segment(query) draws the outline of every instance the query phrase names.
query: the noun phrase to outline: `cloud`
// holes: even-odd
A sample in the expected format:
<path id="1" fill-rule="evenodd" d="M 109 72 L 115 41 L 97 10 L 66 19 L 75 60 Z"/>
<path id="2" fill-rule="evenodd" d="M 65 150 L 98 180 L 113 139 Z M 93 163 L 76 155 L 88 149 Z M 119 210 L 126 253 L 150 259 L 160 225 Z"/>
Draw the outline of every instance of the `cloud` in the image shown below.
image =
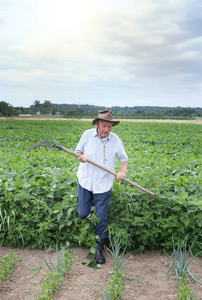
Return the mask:
<path id="1" fill-rule="evenodd" d="M 83 1 L 53 0 L 27 1 L 21 0 L 17 2 L 11 1 L 0 1 L 3 13 L 0 17 L 1 26 L 0 77 L 1 92 L 0 96 L 15 104 L 29 98 L 29 105 L 33 104 L 36 98 L 54 101 L 65 101 L 69 103 L 73 101 L 98 104 L 104 98 L 107 104 L 114 105 L 114 101 L 129 104 L 138 102 L 153 105 L 157 103 L 162 103 L 166 106 L 173 105 L 172 98 L 176 105 L 198 105 L 201 98 L 201 48 L 202 44 L 201 25 L 202 4 L 196 0 L 173 1 L 126 0 L 128 1 L 110 0 L 105 2 L 96 0 L 89 0 Z M 190 96 L 194 100 L 190 103 Z"/>

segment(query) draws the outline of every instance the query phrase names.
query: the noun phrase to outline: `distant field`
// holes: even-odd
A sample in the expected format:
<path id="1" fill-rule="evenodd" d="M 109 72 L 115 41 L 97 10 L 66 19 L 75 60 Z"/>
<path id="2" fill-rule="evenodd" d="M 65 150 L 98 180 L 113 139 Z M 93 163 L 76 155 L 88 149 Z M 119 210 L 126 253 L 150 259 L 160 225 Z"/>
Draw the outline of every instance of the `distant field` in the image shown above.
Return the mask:
<path id="1" fill-rule="evenodd" d="M 183 123 L 198 124 L 202 124 L 202 118 L 190 119 L 192 120 L 186 119 L 135 119 L 129 118 L 131 119 L 121 118 L 114 118 L 123 122 L 155 122 L 174 123 Z M 91 121 L 95 118 L 76 117 L 68 118 L 63 118 L 60 116 L 54 116 L 40 115 L 42 116 L 24 117 L 9 117 L 5 119 L 22 120 L 64 120 L 76 120 L 87 121 Z"/>

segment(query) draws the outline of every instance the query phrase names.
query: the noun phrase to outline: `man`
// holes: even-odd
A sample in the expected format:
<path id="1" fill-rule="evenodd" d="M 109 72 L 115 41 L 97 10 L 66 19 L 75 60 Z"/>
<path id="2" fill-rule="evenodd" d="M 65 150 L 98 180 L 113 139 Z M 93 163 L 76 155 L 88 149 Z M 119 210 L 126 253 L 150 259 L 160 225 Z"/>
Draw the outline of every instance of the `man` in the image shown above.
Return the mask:
<path id="1" fill-rule="evenodd" d="M 95 233 L 100 236 L 100 241 L 97 242 L 96 253 L 96 259 L 97 263 L 101 264 L 105 263 L 105 258 L 102 253 L 102 246 L 107 237 L 107 233 L 105 231 L 107 224 L 107 210 L 114 178 L 114 176 L 107 172 L 87 162 L 87 158 L 113 171 L 115 168 L 115 158 L 116 156 L 121 163 L 121 167 L 120 172 L 117 173 L 116 180 L 124 180 L 126 172 L 128 157 L 121 141 L 117 135 L 111 132 L 111 127 L 119 124 L 119 121 L 113 120 L 111 110 L 106 110 L 98 113 L 98 118 L 94 119 L 92 123 L 97 128 L 86 130 L 83 134 L 76 148 L 76 152 L 80 154 L 79 161 L 81 162 L 77 173 L 78 179 L 78 206 L 77 211 L 80 217 L 84 219 L 91 213 L 91 205 L 93 200 L 94 200 L 96 216 L 101 220 L 97 223 Z"/>

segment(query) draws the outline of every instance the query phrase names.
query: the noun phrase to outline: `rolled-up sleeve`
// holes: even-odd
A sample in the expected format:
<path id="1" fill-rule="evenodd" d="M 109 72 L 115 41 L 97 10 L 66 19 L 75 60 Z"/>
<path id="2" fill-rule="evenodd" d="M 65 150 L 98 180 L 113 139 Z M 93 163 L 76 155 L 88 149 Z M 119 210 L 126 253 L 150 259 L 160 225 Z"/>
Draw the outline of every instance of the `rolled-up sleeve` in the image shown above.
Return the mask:
<path id="1" fill-rule="evenodd" d="M 76 148 L 75 151 L 75 152 L 79 153 L 77 152 L 82 152 L 83 153 L 84 152 L 84 148 L 86 137 L 86 132 L 84 132 L 81 137 L 79 143 L 78 143 Z"/>
<path id="2" fill-rule="evenodd" d="M 117 141 L 118 147 L 117 146 L 118 150 L 116 153 L 116 156 L 119 161 L 122 162 L 128 161 L 128 157 L 124 148 L 122 141 L 117 137 L 118 139 L 118 143 Z"/>

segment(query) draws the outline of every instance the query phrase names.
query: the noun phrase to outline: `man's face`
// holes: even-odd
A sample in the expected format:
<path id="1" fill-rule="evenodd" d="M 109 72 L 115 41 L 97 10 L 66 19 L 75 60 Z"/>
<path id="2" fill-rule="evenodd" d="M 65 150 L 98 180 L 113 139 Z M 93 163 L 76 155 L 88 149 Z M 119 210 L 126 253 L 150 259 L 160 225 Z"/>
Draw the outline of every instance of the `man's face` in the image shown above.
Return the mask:
<path id="1" fill-rule="evenodd" d="M 98 134 L 101 139 L 107 136 L 108 136 L 108 135 L 110 132 L 112 126 L 112 122 L 108 121 L 101 120 L 99 121 L 98 121 L 96 125 L 98 130 Z"/>

